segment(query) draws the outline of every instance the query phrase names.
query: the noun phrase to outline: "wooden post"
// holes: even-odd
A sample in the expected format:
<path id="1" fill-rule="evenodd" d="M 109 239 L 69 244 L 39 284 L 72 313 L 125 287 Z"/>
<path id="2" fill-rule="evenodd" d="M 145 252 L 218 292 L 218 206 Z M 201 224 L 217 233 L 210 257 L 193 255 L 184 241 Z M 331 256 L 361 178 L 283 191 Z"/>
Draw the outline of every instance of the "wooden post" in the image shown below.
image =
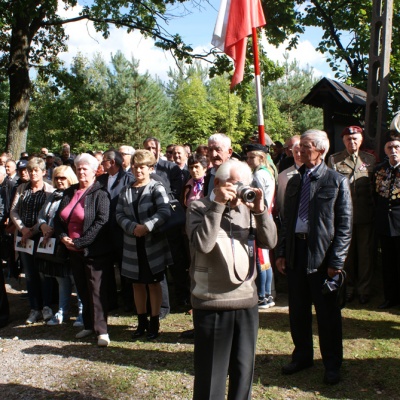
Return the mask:
<path id="1" fill-rule="evenodd" d="M 373 4 L 371 28 L 371 39 L 369 57 L 369 68 L 367 88 L 367 100 L 365 120 L 365 135 L 374 141 L 375 145 L 375 149 L 380 156 L 383 154 L 384 140 L 384 136 L 387 129 L 387 108 L 388 86 L 390 67 L 390 61 L 392 30 L 393 6 L 393 0 L 373 0 Z"/>

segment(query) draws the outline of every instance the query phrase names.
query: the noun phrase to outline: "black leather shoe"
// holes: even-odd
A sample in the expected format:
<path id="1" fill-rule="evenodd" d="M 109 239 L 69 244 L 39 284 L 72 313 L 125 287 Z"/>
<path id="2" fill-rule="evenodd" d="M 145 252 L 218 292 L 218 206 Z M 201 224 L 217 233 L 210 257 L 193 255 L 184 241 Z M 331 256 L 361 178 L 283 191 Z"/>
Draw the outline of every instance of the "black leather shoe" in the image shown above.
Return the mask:
<path id="1" fill-rule="evenodd" d="M 359 298 L 359 303 L 362 305 L 367 304 L 370 300 L 370 296 L 368 295 L 360 295 Z"/>
<path id="2" fill-rule="evenodd" d="M 183 331 L 180 335 L 181 338 L 188 339 L 194 339 L 194 329 L 190 329 L 190 330 Z"/>
<path id="3" fill-rule="evenodd" d="M 385 302 L 378 306 L 378 309 L 388 309 L 395 306 L 399 304 L 398 302 L 390 301 L 391 300 L 386 300 Z"/>
<path id="4" fill-rule="evenodd" d="M 286 375 L 290 375 L 298 372 L 304 369 L 305 369 L 309 368 L 313 366 L 313 361 L 305 363 L 296 362 L 292 362 L 282 367 L 282 374 Z"/>
<path id="5" fill-rule="evenodd" d="M 324 376 L 324 380 L 323 378 L 324 383 L 332 385 L 339 383 L 340 379 L 340 375 L 339 371 L 331 370 L 326 370 Z"/>
<path id="6" fill-rule="evenodd" d="M 346 302 L 349 303 L 353 301 L 354 299 L 354 294 L 352 293 L 346 293 Z"/>

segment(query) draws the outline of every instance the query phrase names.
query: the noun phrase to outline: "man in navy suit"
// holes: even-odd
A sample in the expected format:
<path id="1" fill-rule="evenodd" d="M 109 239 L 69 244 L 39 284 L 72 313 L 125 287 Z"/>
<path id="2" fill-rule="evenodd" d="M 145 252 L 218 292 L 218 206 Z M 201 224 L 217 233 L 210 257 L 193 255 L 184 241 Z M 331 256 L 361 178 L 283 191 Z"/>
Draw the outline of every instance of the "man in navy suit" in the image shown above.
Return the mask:
<path id="1" fill-rule="evenodd" d="M 176 164 L 177 164 L 181 171 L 181 178 L 184 186 L 189 179 L 190 175 L 187 164 L 188 156 L 188 154 L 184 146 L 176 145 L 174 149 L 173 157 Z"/>
<path id="2" fill-rule="evenodd" d="M 115 213 L 119 194 L 123 187 L 133 181 L 133 175 L 126 173 L 123 167 L 123 159 L 121 154 L 115 150 L 107 150 L 103 155 L 102 165 L 105 173 L 97 178 L 100 183 L 105 187 L 110 195 L 110 221 L 111 243 L 113 248 L 114 260 L 120 268 L 122 258 L 123 246 L 123 232 L 121 228 L 116 222 Z M 129 311 L 133 309 L 133 296 L 132 285 L 123 277 L 121 277 L 122 293 L 125 311 Z M 109 301 L 113 308 L 117 306 L 117 291 L 114 272 L 113 269 L 110 278 L 110 297 Z"/>
<path id="3" fill-rule="evenodd" d="M 178 304 L 183 306 L 188 304 L 190 295 L 188 274 L 189 264 L 189 259 L 186 253 L 183 235 L 180 227 L 168 230 L 168 239 L 170 248 L 174 262 L 169 268 L 174 280 L 175 286 L 175 294 Z M 153 137 L 148 137 L 143 143 L 145 149 L 151 151 L 154 155 L 157 161 L 154 167 L 155 174 L 160 177 L 166 188 L 168 194 L 168 187 L 170 187 L 170 191 L 169 195 L 174 198 L 179 200 L 183 188 L 182 173 L 178 165 L 160 158 L 160 154 L 161 146 L 159 140 Z M 163 302 L 161 308 L 160 318 L 165 317 L 169 310 L 169 302 L 168 287 L 165 279 L 161 283 L 163 294 Z"/>

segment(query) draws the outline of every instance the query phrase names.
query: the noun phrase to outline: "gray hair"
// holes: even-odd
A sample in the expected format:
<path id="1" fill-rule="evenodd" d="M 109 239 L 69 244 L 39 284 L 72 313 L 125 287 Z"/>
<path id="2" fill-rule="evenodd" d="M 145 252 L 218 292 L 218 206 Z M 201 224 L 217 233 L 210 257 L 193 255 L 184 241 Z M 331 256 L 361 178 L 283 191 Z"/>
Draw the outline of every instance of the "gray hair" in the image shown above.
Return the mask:
<path id="1" fill-rule="evenodd" d="M 28 171 L 32 171 L 34 168 L 38 168 L 45 172 L 46 168 L 46 165 L 43 159 L 39 157 L 32 157 L 28 162 L 27 167 Z"/>
<path id="2" fill-rule="evenodd" d="M 220 144 L 221 146 L 227 150 L 231 148 L 231 140 L 227 135 L 220 133 L 216 133 L 212 135 L 211 135 L 208 140 L 208 142 L 209 146 L 211 142 L 216 142 Z"/>
<path id="3" fill-rule="evenodd" d="M 325 131 L 315 129 L 311 129 L 306 131 L 301 135 L 301 139 L 306 138 L 308 138 L 312 140 L 317 150 L 323 150 L 323 155 L 322 153 L 321 158 L 323 161 L 325 157 L 329 150 L 330 144 L 328 137 Z"/>
<path id="4" fill-rule="evenodd" d="M 119 147 L 119 152 L 122 153 L 128 154 L 132 156 L 135 152 L 135 149 L 131 146 L 125 145 L 123 145 Z"/>
<path id="5" fill-rule="evenodd" d="M 87 153 L 82 153 L 75 158 L 74 163 L 75 167 L 77 167 L 81 164 L 85 164 L 90 166 L 93 171 L 97 171 L 99 165 L 99 161 L 93 156 Z"/>
<path id="6" fill-rule="evenodd" d="M 245 185 L 250 185 L 253 179 L 252 176 L 252 172 L 250 168 L 247 163 L 243 162 L 234 159 L 230 159 L 225 162 L 221 164 L 216 173 L 215 177 L 224 182 L 226 182 L 231 176 L 231 172 L 233 169 L 238 173 L 240 177 L 240 181 Z"/>

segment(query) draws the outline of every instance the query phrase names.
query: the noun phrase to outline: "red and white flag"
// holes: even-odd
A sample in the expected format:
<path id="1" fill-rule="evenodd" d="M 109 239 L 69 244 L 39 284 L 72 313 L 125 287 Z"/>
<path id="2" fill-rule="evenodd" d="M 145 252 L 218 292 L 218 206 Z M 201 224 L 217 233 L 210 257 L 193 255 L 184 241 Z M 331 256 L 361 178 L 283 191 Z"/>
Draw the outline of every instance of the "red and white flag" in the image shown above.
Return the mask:
<path id="1" fill-rule="evenodd" d="M 252 34 L 252 28 L 257 28 L 265 25 L 266 23 L 260 0 L 221 0 L 221 4 L 214 31 L 212 42 L 214 46 L 221 50 L 234 60 L 235 67 L 235 71 L 232 78 L 231 87 L 232 88 L 243 80 L 244 69 L 246 54 L 247 37 Z"/>

